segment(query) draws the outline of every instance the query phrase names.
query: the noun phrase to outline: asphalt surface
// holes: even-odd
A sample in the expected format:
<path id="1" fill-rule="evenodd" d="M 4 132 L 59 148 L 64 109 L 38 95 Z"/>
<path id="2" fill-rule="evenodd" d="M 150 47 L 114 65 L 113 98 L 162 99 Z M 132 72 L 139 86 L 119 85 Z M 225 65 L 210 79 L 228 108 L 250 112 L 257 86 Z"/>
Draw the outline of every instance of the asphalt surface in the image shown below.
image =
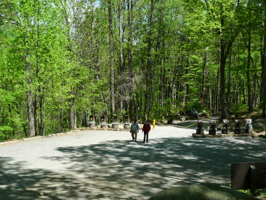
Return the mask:
<path id="1" fill-rule="evenodd" d="M 166 188 L 197 183 L 215 183 L 227 187 L 230 183 L 230 167 L 232 162 L 250 162 L 265 161 L 265 150 L 266 140 L 258 138 L 244 137 L 235 138 L 231 137 L 221 138 L 193 138 L 191 134 L 195 132 L 195 127 L 188 123 L 182 126 L 191 126 L 185 129 L 174 126 L 163 127 L 156 126 L 155 130 L 151 130 L 149 143 L 142 143 L 143 133 L 138 133 L 138 142 L 132 142 L 130 133 L 126 131 L 101 131 L 95 130 L 71 132 L 47 137 L 42 137 L 21 141 L 0 144 L 0 200 L 29 199 L 51 199 L 55 200 L 78 199 L 148 199 L 156 193 Z"/>

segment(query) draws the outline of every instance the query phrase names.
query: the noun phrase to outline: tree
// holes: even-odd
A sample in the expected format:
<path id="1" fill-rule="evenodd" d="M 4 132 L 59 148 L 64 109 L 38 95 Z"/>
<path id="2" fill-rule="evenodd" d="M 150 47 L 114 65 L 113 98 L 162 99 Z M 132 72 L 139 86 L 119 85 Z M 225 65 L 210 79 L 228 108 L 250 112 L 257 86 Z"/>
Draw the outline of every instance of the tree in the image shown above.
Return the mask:
<path id="1" fill-rule="evenodd" d="M 114 113 L 115 115 L 115 95 L 114 91 L 115 87 L 115 78 L 114 61 L 114 56 L 113 31 L 113 21 L 112 6 L 113 8 L 112 1 L 110 0 L 108 0 L 108 4 L 109 22 L 109 48 L 110 70 L 110 87 L 111 105 L 111 115 L 112 117 Z"/>

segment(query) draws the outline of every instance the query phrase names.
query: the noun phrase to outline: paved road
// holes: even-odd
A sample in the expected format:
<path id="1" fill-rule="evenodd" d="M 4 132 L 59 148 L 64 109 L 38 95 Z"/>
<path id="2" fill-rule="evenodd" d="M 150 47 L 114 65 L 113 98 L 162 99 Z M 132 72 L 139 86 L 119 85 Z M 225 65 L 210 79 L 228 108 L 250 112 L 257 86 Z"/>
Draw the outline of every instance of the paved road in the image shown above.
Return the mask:
<path id="1" fill-rule="evenodd" d="M 0 145 L 0 200 L 29 199 L 51 199 L 55 200 L 78 199 L 146 199 L 165 188 L 193 183 L 204 182 L 217 183 L 221 185 L 228 186 L 230 182 L 230 166 L 231 162 L 256 161 L 264 161 L 266 156 L 265 149 L 266 141 L 262 139 L 242 138 L 191 138 L 194 129 L 182 129 L 172 126 L 158 127 L 150 132 L 150 140 L 148 144 L 142 142 L 143 133 L 139 134 L 138 142 L 131 142 L 129 132 L 115 131 L 81 131 L 34 139 Z"/>

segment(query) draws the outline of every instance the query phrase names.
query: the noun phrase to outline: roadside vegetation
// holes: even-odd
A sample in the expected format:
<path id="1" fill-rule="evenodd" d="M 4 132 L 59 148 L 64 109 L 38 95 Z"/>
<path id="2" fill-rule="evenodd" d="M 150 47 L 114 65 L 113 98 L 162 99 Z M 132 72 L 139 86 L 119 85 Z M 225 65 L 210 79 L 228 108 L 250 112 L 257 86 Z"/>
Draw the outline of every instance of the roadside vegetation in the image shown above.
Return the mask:
<path id="1" fill-rule="evenodd" d="M 207 0 L 203 1 L 191 0 L 43 0 L 1 0 L 0 5 L 0 141 L 62 132 L 88 125 L 91 117 L 99 123 L 102 116 L 110 123 L 114 117 L 122 119 L 127 115 L 131 120 L 137 117 L 142 120 L 146 118 L 160 120 L 167 119 L 182 111 L 186 112 L 192 109 L 207 113 L 219 113 L 223 119 L 242 111 L 250 113 L 257 110 L 260 118 L 265 117 L 266 99 L 266 1 L 236 0 L 221 1 Z"/>

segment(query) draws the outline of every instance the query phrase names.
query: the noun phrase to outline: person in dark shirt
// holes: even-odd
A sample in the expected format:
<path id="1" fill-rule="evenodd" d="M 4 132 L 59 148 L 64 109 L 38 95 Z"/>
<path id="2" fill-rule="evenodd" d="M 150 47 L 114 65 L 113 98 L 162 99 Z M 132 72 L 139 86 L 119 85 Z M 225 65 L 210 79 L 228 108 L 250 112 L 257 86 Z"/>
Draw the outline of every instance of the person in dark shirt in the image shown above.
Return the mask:
<path id="1" fill-rule="evenodd" d="M 144 138 L 143 143 L 145 143 L 145 140 L 148 144 L 148 136 L 151 129 L 150 124 L 149 125 L 148 121 L 145 121 L 144 125 L 142 129 L 142 130 L 144 133 Z"/>

